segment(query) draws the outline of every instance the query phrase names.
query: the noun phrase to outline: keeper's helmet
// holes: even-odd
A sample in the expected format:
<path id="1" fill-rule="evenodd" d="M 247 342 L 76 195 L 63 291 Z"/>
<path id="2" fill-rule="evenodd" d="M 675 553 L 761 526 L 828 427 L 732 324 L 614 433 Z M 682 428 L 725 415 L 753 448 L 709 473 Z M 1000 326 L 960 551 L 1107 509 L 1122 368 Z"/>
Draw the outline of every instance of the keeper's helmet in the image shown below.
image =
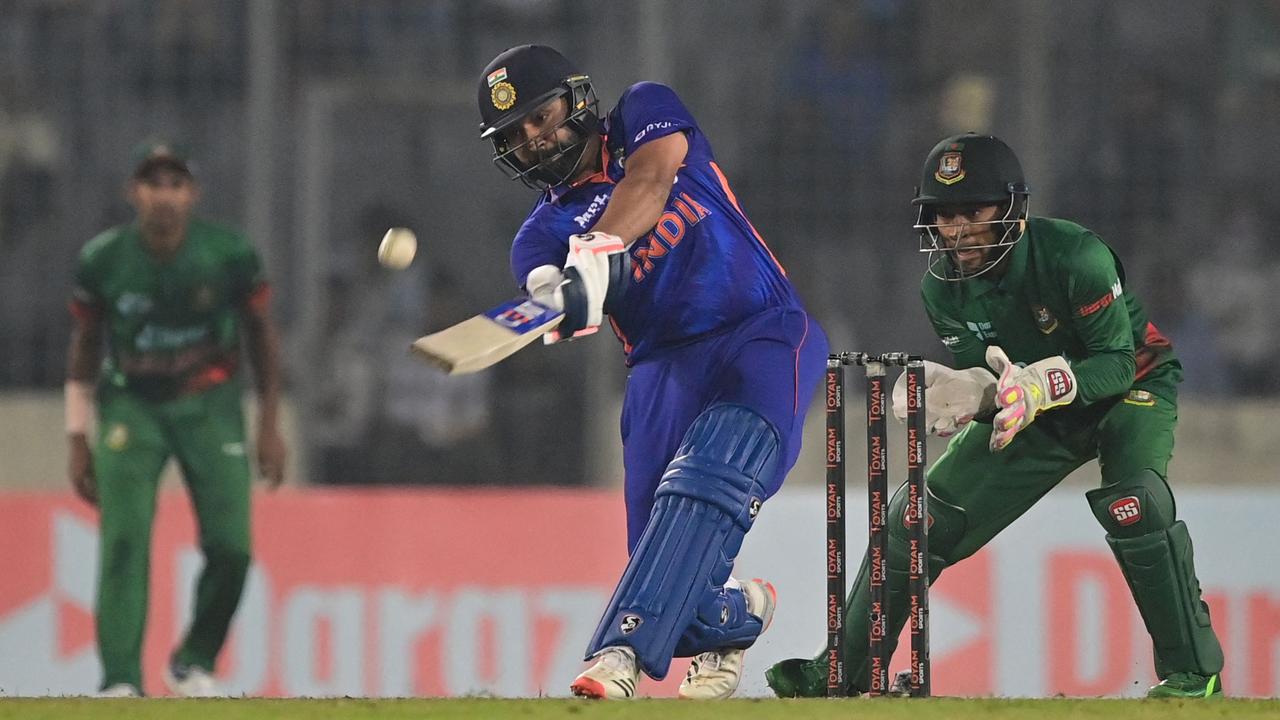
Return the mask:
<path id="1" fill-rule="evenodd" d="M 919 210 L 915 229 L 919 232 L 920 251 L 929 253 L 929 272 L 940 279 L 952 281 L 965 279 L 985 273 L 1001 261 L 1025 233 L 1029 193 L 1019 159 L 1008 145 L 994 136 L 967 133 L 942 139 L 930 152 L 924 164 L 920 184 L 912 202 Z M 997 219 L 968 225 L 989 224 L 994 226 L 996 243 L 979 247 L 987 250 L 987 260 L 974 272 L 962 273 L 939 235 L 936 213 L 938 207 L 995 205 L 1000 208 Z"/>
<path id="2" fill-rule="evenodd" d="M 478 102 L 481 118 L 480 137 L 493 143 L 495 164 L 511 179 L 519 179 L 531 188 L 544 189 L 570 180 L 580 169 L 589 140 L 599 132 L 598 102 L 589 77 L 579 72 L 571 62 L 555 49 L 541 45 L 523 45 L 508 49 L 492 60 L 485 69 L 479 81 Z M 516 146 L 510 146 L 502 132 L 551 99 L 563 96 L 568 99 L 569 107 L 565 120 L 544 133 L 549 136 L 565 126 L 573 130 L 576 137 L 571 143 L 560 143 L 556 151 L 532 163 L 524 163 L 515 154 Z"/>

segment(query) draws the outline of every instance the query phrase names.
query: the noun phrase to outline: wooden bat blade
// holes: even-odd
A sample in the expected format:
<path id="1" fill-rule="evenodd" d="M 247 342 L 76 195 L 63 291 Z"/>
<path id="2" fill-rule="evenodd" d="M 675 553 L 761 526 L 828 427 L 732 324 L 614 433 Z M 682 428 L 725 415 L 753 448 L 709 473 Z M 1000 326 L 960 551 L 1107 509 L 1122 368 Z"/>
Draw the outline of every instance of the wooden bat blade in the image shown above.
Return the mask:
<path id="1" fill-rule="evenodd" d="M 563 318 L 563 313 L 525 298 L 516 298 L 446 329 L 420 338 L 410 346 L 420 358 L 451 374 L 472 373 L 494 365 L 558 326 Z"/>

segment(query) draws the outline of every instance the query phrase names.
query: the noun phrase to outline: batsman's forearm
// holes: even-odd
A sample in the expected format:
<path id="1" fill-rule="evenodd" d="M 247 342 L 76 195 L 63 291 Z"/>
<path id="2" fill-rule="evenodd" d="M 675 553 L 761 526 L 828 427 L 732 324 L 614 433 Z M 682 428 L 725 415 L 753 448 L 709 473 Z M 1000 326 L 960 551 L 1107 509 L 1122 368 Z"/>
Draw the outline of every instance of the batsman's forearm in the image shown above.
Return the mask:
<path id="1" fill-rule="evenodd" d="M 1134 381 L 1136 369 L 1136 362 L 1132 351 L 1116 351 L 1096 354 L 1071 365 L 1078 386 L 1076 404 L 1088 404 L 1125 393 L 1130 389 Z"/>
<path id="2" fill-rule="evenodd" d="M 591 230 L 619 236 L 628 247 L 638 238 L 653 228 L 661 216 L 672 187 L 671 179 L 626 176 L 616 186 L 601 218 Z"/>

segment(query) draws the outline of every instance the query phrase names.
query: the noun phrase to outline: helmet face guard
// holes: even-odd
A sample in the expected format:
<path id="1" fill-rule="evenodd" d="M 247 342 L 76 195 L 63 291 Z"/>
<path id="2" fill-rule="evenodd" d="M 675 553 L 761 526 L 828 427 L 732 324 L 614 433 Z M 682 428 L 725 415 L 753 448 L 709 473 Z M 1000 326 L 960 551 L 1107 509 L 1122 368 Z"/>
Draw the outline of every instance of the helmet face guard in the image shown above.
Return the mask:
<path id="1" fill-rule="evenodd" d="M 570 181 L 581 169 L 590 140 L 599 133 L 598 100 L 588 76 L 576 75 L 566 79 L 565 84 L 550 93 L 535 99 L 524 113 L 510 116 L 503 122 L 494 124 L 484 131 L 482 139 L 491 139 L 494 149 L 493 162 L 510 180 L 519 180 L 532 189 L 543 190 Z M 539 136 L 519 145 L 510 145 L 502 131 L 522 120 L 525 115 L 535 111 L 548 101 L 564 96 L 570 104 L 565 119 Z M 569 144 L 556 141 L 554 150 L 531 163 L 525 163 L 515 153 L 533 140 L 555 136 L 563 128 L 569 129 L 576 136 Z"/>
<path id="2" fill-rule="evenodd" d="M 1011 148 L 995 136 L 966 133 L 942 139 L 931 151 L 926 159 L 912 204 L 918 206 L 918 216 L 913 228 L 918 233 L 919 251 L 929 253 L 929 273 L 940 280 L 959 281 L 985 274 L 1000 264 L 1025 233 L 1030 191 L 1025 183 L 1020 162 Z M 995 206 L 1002 209 L 997 219 L 941 225 L 936 222 L 937 209 L 943 207 L 978 207 Z M 989 244 L 965 246 L 964 250 L 981 250 L 986 254 L 980 267 L 967 271 L 950 245 L 975 232 L 984 232 L 990 225 L 995 237 Z M 954 241 L 947 241 L 942 228 L 953 231 Z"/>
<path id="3" fill-rule="evenodd" d="M 919 252 L 928 254 L 928 272 L 936 278 L 951 282 L 961 281 L 983 275 L 999 264 L 1022 238 L 1025 233 L 1029 204 L 1028 193 L 1024 185 L 1016 189 L 1011 185 L 1003 214 L 1000 218 L 987 221 L 953 223 L 944 225 L 937 223 L 934 207 L 920 203 L 917 221 L 913 226 L 919 237 Z M 966 250 L 986 250 L 987 256 L 980 268 L 973 271 L 965 271 L 941 230 L 955 228 L 957 240 L 970 234 L 972 229 L 982 230 L 984 226 L 992 226 L 996 239 L 994 243 L 966 246 Z"/>

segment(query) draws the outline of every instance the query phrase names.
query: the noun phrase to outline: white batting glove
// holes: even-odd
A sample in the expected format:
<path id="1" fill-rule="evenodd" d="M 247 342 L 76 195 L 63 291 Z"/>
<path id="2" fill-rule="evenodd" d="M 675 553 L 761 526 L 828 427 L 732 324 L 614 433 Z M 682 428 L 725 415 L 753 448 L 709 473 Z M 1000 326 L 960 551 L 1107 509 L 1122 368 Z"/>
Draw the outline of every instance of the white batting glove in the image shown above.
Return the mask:
<path id="1" fill-rule="evenodd" d="M 592 232 L 570 236 L 569 249 L 563 273 L 564 279 L 559 286 L 565 317 L 557 331 L 560 337 L 594 332 L 601 324 L 608 308 L 617 303 L 625 290 L 630 270 L 630 256 L 621 238 L 607 233 Z"/>
<path id="2" fill-rule="evenodd" d="M 562 312 L 564 308 L 563 298 L 559 287 L 564 280 L 564 276 L 560 268 L 552 265 L 542 265 L 530 271 L 526 278 L 525 287 L 530 299 L 542 305 Z"/>
<path id="3" fill-rule="evenodd" d="M 560 312 L 564 312 L 564 299 L 560 287 L 565 278 L 560 268 L 550 265 L 544 265 L 536 268 L 529 273 L 526 279 L 525 287 L 530 299 L 539 304 Z M 543 335 L 542 340 L 545 345 L 555 344 L 564 340 L 568 340 L 592 334 L 597 331 L 598 327 L 588 327 L 569 335 L 561 335 L 559 329 L 554 329 Z"/>
<path id="4" fill-rule="evenodd" d="M 996 392 L 996 403 L 1000 410 L 995 416 L 989 446 L 992 451 L 999 451 L 1009 445 L 1015 435 L 1034 421 L 1038 414 L 1046 410 L 1071 403 L 1077 395 L 1076 379 L 1065 358 L 1058 356 L 1047 358 L 1021 368 L 1010 361 L 1003 349 L 997 346 L 987 348 L 986 359 L 991 368 L 999 375 Z"/>
<path id="5" fill-rule="evenodd" d="M 982 368 L 956 370 L 944 365 L 925 360 L 924 367 L 926 425 L 929 433 L 942 437 L 950 437 L 977 415 L 989 410 L 994 406 L 996 379 L 991 373 Z M 893 415 L 902 422 L 907 417 L 907 372 L 898 376 L 892 392 Z"/>

